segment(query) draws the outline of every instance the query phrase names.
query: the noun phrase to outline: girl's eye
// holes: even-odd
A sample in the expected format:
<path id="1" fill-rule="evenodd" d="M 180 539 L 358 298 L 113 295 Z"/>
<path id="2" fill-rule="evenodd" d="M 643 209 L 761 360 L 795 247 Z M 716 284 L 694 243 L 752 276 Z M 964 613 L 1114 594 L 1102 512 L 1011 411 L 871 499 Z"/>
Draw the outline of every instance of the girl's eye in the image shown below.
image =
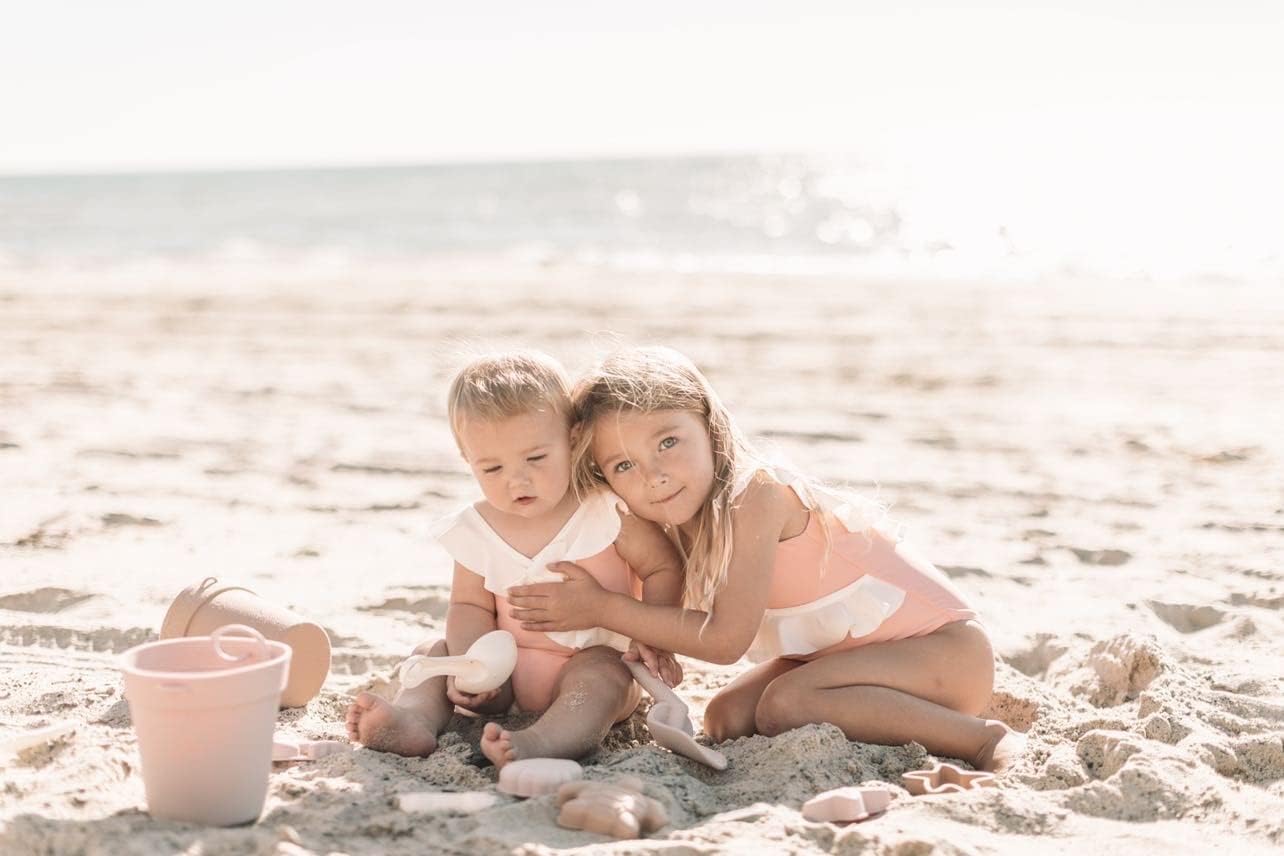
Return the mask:
<path id="1" fill-rule="evenodd" d="M 544 459 L 548 456 L 545 454 L 538 455 L 526 458 L 530 462 L 536 462 Z"/>
<path id="2" fill-rule="evenodd" d="M 622 474 L 632 468 L 632 463 L 628 461 L 621 461 L 614 466 L 613 471 L 616 474 Z"/>
<path id="3" fill-rule="evenodd" d="M 660 443 L 659 447 L 662 451 L 671 448 L 677 444 L 677 438 L 672 436 L 665 437 Z"/>

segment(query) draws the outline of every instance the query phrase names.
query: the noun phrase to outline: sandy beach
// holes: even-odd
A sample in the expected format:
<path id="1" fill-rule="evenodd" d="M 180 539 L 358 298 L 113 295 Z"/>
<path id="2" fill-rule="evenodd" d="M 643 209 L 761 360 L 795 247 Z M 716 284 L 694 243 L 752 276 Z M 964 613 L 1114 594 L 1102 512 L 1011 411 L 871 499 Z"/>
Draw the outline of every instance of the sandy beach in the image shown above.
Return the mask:
<path id="1" fill-rule="evenodd" d="M 0 741 L 39 726 L 72 721 L 75 733 L 0 762 L 0 852 L 7 854 L 488 853 L 1147 853 L 1270 852 L 1284 844 L 1284 311 L 1277 286 L 1127 282 L 920 283 L 605 272 L 550 264 L 525 267 L 460 265 L 407 272 L 268 278 L 163 276 L 0 278 Z M 155 637 L 168 602 L 183 587 L 208 575 L 238 581 L 324 625 L 334 644 L 333 669 L 318 699 L 279 715 L 279 728 L 310 738 L 341 738 L 347 701 L 362 688 L 391 693 L 394 666 L 419 642 L 442 634 L 450 560 L 426 535 L 432 520 L 474 495 L 445 423 L 444 390 L 461 349 L 470 343 L 543 347 L 578 372 L 616 340 L 674 345 L 700 363 L 742 425 L 802 469 L 883 498 L 908 536 L 974 601 L 1001 657 L 990 714 L 1029 734 L 1029 753 L 990 790 L 912 798 L 899 777 L 934 761 L 920 746 L 859 745 L 825 725 L 722 744 L 731 767 L 716 773 L 654 746 L 639 711 L 585 764 L 588 778 L 638 775 L 672 821 L 647 839 L 620 841 L 558 827 L 551 798 L 509 799 L 476 814 L 405 814 L 395 797 L 413 791 L 493 791 L 497 774 L 477 752 L 477 727 L 458 717 L 432 758 L 414 760 L 365 750 L 274 767 L 264 815 L 256 825 L 222 830 L 154 821 L 147 815 L 134 735 L 115 662 L 122 651 Z M 821 790 L 859 783 L 891 785 L 896 797 L 887 813 L 850 827 L 804 821 L 799 806 Z M 689 662 L 681 694 L 696 712 L 740 669 Z"/>

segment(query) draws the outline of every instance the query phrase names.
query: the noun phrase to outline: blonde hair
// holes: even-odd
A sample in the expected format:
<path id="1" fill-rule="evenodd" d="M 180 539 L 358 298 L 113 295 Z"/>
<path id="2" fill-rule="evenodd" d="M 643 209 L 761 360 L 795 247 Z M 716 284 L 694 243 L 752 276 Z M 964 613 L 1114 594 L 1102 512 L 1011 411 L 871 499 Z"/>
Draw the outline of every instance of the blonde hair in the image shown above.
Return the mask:
<path id="1" fill-rule="evenodd" d="M 595 422 L 602 416 L 625 411 L 655 412 L 668 409 L 692 412 L 704 419 L 713 454 L 713 488 L 710 496 L 696 516 L 694 533 L 685 540 L 675 526 L 665 527 L 685 561 L 684 606 L 709 611 L 714 597 L 726 582 L 733 546 L 732 514 L 738 486 L 756 470 L 774 467 L 740 430 L 704 375 L 686 356 L 668 347 L 635 347 L 613 352 L 578 382 L 573 393 L 575 440 L 572 452 L 573 484 L 578 496 L 585 496 L 607 483 L 591 454 Z M 815 499 L 822 493 L 843 501 L 858 526 L 851 531 L 867 531 L 881 524 L 887 511 L 884 505 L 853 493 L 836 491 L 814 480 L 794 476 L 790 485 L 808 494 L 803 502 L 820 512 Z M 823 562 L 827 564 L 832 543 L 829 516 L 821 511 L 819 518 L 826 544 Z"/>
<path id="2" fill-rule="evenodd" d="M 531 349 L 486 354 L 473 358 L 458 371 L 449 388 L 447 408 L 448 420 L 457 443 L 464 420 L 498 421 L 528 412 L 550 410 L 570 420 L 572 409 L 569 380 L 565 370 L 558 361 L 542 352 Z"/>

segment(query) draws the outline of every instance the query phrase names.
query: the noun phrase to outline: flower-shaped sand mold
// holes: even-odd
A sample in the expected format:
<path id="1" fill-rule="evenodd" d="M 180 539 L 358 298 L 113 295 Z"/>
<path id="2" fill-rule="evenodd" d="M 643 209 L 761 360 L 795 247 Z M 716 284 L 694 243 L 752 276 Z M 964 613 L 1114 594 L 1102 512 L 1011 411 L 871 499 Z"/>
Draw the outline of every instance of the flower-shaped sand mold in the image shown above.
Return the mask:
<path id="1" fill-rule="evenodd" d="M 989 772 L 964 770 L 956 765 L 939 762 L 929 769 L 902 774 L 902 785 L 912 794 L 917 796 L 959 792 L 975 788 L 996 786 L 995 775 Z"/>
<path id="2" fill-rule="evenodd" d="M 562 784 L 582 778 L 583 770 L 578 763 L 572 760 L 545 758 L 535 758 L 513 761 L 501 768 L 497 785 L 498 790 L 507 794 L 524 798 L 534 797 L 555 792 Z"/>

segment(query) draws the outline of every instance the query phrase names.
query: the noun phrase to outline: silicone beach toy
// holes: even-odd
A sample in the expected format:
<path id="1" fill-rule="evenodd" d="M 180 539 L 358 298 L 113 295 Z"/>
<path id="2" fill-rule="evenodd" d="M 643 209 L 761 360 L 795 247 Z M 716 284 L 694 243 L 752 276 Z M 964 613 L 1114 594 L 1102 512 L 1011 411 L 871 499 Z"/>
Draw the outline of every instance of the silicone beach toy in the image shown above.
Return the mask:
<path id="1" fill-rule="evenodd" d="M 221 826 L 235 825 L 256 820 L 264 806 L 272 760 L 273 736 L 282 689 L 286 684 L 292 649 L 285 643 L 267 640 L 251 626 L 229 625 L 217 629 L 210 636 L 162 640 L 137 646 L 121 654 L 120 667 L 124 675 L 124 689 L 137 738 L 148 809 L 153 817 Z"/>
<path id="2" fill-rule="evenodd" d="M 959 792 L 974 788 L 996 786 L 995 774 L 983 771 L 967 771 L 953 764 L 939 762 L 927 770 L 909 772 L 902 775 L 902 785 L 912 794 L 916 796 Z"/>
<path id="3" fill-rule="evenodd" d="M 534 758 L 514 761 L 510 762 L 500 770 L 497 788 L 500 792 L 520 797 L 527 798 L 555 792 L 565 783 L 581 778 L 583 774 L 581 766 L 575 761 L 563 759 L 543 758 Z"/>
<path id="4" fill-rule="evenodd" d="M 802 813 L 805 819 L 821 822 L 852 822 L 864 820 L 885 810 L 891 802 L 891 794 L 888 789 L 880 787 L 852 787 L 840 788 L 824 792 L 809 800 L 802 807 Z"/>
<path id="5" fill-rule="evenodd" d="M 457 689 L 469 693 L 480 693 L 499 687 L 509 678 L 516 664 L 517 648 L 512 634 L 503 630 L 494 630 L 478 638 L 463 655 L 439 657 L 412 655 L 400 665 L 399 679 L 404 688 L 413 688 L 433 677 L 444 675 L 454 675 Z"/>
<path id="6" fill-rule="evenodd" d="M 717 770 L 725 770 L 729 763 L 723 754 L 700 744 L 694 738 L 694 729 L 690 720 L 687 706 L 663 680 L 650 674 L 643 663 L 635 661 L 625 661 L 628 667 L 639 684 L 652 696 L 654 703 L 647 715 L 647 724 L 653 738 L 658 745 Z"/>
<path id="7" fill-rule="evenodd" d="M 77 723 L 69 721 L 64 721 L 26 732 L 0 738 L 0 761 L 6 760 L 9 756 L 17 754 L 25 750 L 57 739 L 74 731 Z"/>
<path id="8" fill-rule="evenodd" d="M 397 801 L 400 810 L 410 813 L 461 813 L 468 814 L 483 810 L 496 804 L 499 800 L 494 793 L 471 791 L 469 792 L 414 792 L 398 794 Z"/>
<path id="9" fill-rule="evenodd" d="M 636 838 L 661 828 L 668 823 L 667 814 L 662 804 L 642 794 L 643 782 L 633 777 L 624 777 L 616 782 L 576 781 L 562 785 L 557 791 L 557 803 L 560 809 L 557 821 L 560 826 L 609 835 L 617 839 Z"/>
<path id="10" fill-rule="evenodd" d="M 274 738 L 272 760 L 277 761 L 294 761 L 313 760 L 334 755 L 350 753 L 354 747 L 346 741 L 328 740 L 308 740 L 278 733 Z"/>
<path id="11" fill-rule="evenodd" d="M 209 635 L 217 628 L 230 624 L 248 625 L 268 639 L 286 643 L 292 651 L 287 685 L 282 693 L 280 704 L 285 707 L 301 707 L 317 695 L 328 674 L 331 655 L 331 645 L 327 633 L 319 625 L 259 596 L 251 590 L 208 577 L 200 582 L 187 587 L 172 602 L 162 622 L 159 638 L 164 639 Z"/>

